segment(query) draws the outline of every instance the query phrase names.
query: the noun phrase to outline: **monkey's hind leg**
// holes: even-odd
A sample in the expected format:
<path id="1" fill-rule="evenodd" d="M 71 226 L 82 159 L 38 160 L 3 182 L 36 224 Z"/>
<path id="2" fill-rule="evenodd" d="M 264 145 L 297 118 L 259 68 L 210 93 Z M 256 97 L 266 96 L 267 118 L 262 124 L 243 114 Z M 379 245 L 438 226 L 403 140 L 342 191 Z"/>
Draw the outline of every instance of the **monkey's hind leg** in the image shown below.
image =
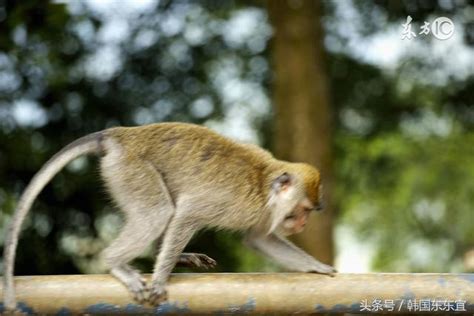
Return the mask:
<path id="1" fill-rule="evenodd" d="M 162 235 L 174 213 L 174 208 L 169 202 L 160 182 L 160 176 L 155 169 L 145 162 L 138 160 L 134 162 L 125 161 L 115 155 L 111 154 L 104 157 L 101 164 L 104 180 L 113 198 L 124 214 L 124 225 L 118 236 L 109 247 L 104 250 L 104 255 L 106 263 L 110 269 L 111 274 L 126 286 L 137 301 L 141 303 L 147 300 L 147 289 L 145 281 L 138 272 L 127 264 L 141 254 L 147 246 Z"/>
<path id="2" fill-rule="evenodd" d="M 106 263 L 110 269 L 111 274 L 113 275 L 126 286 L 133 296 L 140 304 L 148 300 L 146 295 L 147 289 L 146 282 L 139 272 L 128 265 L 128 263 L 141 254 L 145 249 L 158 235 L 162 233 L 167 223 L 166 216 L 163 216 L 161 226 L 157 224 L 157 218 L 153 219 L 148 217 L 147 220 L 141 221 L 139 217 L 128 216 L 125 220 L 125 224 L 118 236 L 109 247 L 104 250 L 104 254 Z M 162 212 L 161 214 L 171 216 L 171 212 Z M 159 213 L 156 211 L 156 218 Z M 138 212 L 141 210 L 132 210 Z"/>
<path id="3" fill-rule="evenodd" d="M 113 275 L 126 286 L 133 296 L 135 300 L 142 304 L 148 299 L 146 294 L 147 290 L 146 282 L 139 272 L 128 265 L 128 263 L 141 254 L 149 244 L 159 236 L 164 230 L 168 221 L 171 216 L 171 210 L 166 212 L 162 210 L 160 213 L 156 210 L 155 218 L 148 217 L 144 218 L 129 216 L 125 220 L 125 224 L 117 238 L 112 243 L 109 247 L 104 250 L 105 259 L 112 275 Z M 160 221 L 158 221 L 158 215 L 160 215 Z M 132 210 L 138 212 L 141 210 Z M 147 219 L 142 221 L 141 219 Z"/>
<path id="4" fill-rule="evenodd" d="M 119 235 L 104 252 L 106 262 L 110 269 L 111 274 L 113 275 L 127 287 L 133 296 L 140 304 L 148 300 L 146 295 L 147 289 L 146 282 L 139 272 L 128 265 L 128 263 L 141 254 L 150 243 L 162 234 L 172 214 L 172 210 L 168 209 L 155 210 L 154 214 L 151 213 L 146 216 L 141 216 L 136 213 L 144 212 L 140 209 L 128 209 L 125 224 Z"/>

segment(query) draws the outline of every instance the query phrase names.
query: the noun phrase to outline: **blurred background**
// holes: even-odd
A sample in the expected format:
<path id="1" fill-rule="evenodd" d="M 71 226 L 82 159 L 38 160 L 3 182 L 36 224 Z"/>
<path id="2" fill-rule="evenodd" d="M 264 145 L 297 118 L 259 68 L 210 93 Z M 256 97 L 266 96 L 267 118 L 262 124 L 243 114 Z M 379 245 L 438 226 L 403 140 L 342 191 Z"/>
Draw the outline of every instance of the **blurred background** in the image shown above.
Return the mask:
<path id="1" fill-rule="evenodd" d="M 259 144 L 283 159 L 308 162 L 322 169 L 326 199 L 326 212 L 312 215 L 310 226 L 293 240 L 323 262 L 334 263 L 341 272 L 474 272 L 474 3 L 466 0 L 286 1 L 188 1 L 140 0 L 62 1 L 2 0 L 0 6 L 0 240 L 3 246 L 5 229 L 23 189 L 45 161 L 66 144 L 82 135 L 117 125 L 138 125 L 166 121 L 181 121 L 202 124 L 239 141 Z M 114 210 L 99 179 L 97 161 L 94 157 L 75 160 L 49 184 L 38 198 L 25 225 L 17 255 L 16 274 L 100 273 L 106 271 L 99 252 L 113 239 L 121 225 L 120 213 Z M 198 234 L 187 249 L 207 253 L 219 262 L 218 271 L 280 271 L 277 266 L 242 246 L 238 233 L 205 231 Z M 426 21 L 431 25 L 437 17 L 450 17 L 455 27 L 453 35 L 445 41 L 421 32 Z M 134 263 L 146 272 L 151 272 L 154 246 Z M 416 37 L 402 39 L 407 16 L 411 16 L 410 29 Z"/>

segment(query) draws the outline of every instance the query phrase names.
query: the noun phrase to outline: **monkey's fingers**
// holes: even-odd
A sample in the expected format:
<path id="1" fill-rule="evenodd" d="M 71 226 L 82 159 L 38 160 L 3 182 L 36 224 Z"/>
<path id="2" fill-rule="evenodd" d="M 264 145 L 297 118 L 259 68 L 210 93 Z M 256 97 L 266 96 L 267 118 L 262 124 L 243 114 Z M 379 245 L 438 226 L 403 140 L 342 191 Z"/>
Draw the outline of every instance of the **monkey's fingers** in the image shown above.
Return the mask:
<path id="1" fill-rule="evenodd" d="M 199 260 L 200 264 L 198 267 L 206 269 L 210 269 L 215 267 L 217 264 L 216 260 L 215 260 L 205 254 L 197 253 L 193 255 L 195 255 L 195 258 Z"/>
<path id="2" fill-rule="evenodd" d="M 183 253 L 180 257 L 178 263 L 183 264 L 187 266 L 208 269 L 214 268 L 217 264 L 215 260 L 208 256 L 204 254 L 200 253 Z"/>
<path id="3" fill-rule="evenodd" d="M 327 275 L 333 277 L 334 277 L 337 272 L 337 271 L 334 267 L 320 263 L 309 272 L 315 273 Z"/>

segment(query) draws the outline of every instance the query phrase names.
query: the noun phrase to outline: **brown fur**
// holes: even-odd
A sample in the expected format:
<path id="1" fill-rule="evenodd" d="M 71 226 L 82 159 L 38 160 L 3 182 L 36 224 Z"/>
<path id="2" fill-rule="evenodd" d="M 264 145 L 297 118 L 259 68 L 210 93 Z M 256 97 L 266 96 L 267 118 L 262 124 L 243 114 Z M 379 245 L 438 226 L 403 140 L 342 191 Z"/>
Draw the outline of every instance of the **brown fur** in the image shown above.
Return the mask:
<path id="1" fill-rule="evenodd" d="M 261 223 L 269 216 L 264 211 L 271 184 L 271 174 L 278 174 L 280 167 L 276 160 L 266 151 L 257 147 L 250 150 L 250 146 L 237 143 L 216 133 L 205 127 L 181 123 L 162 123 L 139 127 L 121 127 L 107 130 L 106 134 L 117 141 L 124 149 L 128 158 L 132 160 L 136 157 L 152 162 L 163 175 L 166 183 L 173 196 L 181 192 L 188 192 L 193 191 L 193 187 L 198 187 L 201 195 L 208 198 L 220 194 L 217 198 L 221 199 L 223 195 L 242 196 L 246 197 L 245 201 L 239 201 L 240 207 L 238 216 L 244 216 L 247 221 L 236 221 L 244 227 L 235 227 L 236 223 L 232 223 L 230 228 L 245 229 L 256 224 Z M 228 226 L 230 221 L 225 220 L 224 226 Z M 226 204 L 233 201 L 226 201 Z"/>
<path id="2" fill-rule="evenodd" d="M 139 302 L 148 301 L 154 305 L 166 299 L 166 283 L 170 273 L 177 262 L 185 262 L 204 267 L 211 267 L 216 262 L 202 254 L 182 254 L 184 248 L 196 231 L 204 227 L 214 227 L 247 231 L 246 243 L 292 270 L 330 274 L 334 272 L 333 268 L 319 262 L 279 235 L 300 232 L 306 223 L 310 210 L 320 203 L 320 178 L 318 170 L 308 164 L 279 161 L 268 152 L 254 145 L 240 144 L 203 127 L 184 123 L 162 123 L 139 127 L 116 127 L 84 138 L 70 145 L 49 161 L 35 177 L 22 196 L 10 228 L 5 249 L 5 307 L 10 310 L 15 304 L 13 282 L 13 260 L 20 227 L 35 197 L 48 181 L 67 163 L 78 156 L 89 153 L 101 154 L 101 174 L 108 189 L 115 202 L 124 214 L 124 225 L 117 239 L 104 251 L 105 259 L 113 275 L 125 285 Z M 127 265 L 155 240 L 161 240 L 161 246 L 155 265 L 149 291 L 139 272 Z"/>

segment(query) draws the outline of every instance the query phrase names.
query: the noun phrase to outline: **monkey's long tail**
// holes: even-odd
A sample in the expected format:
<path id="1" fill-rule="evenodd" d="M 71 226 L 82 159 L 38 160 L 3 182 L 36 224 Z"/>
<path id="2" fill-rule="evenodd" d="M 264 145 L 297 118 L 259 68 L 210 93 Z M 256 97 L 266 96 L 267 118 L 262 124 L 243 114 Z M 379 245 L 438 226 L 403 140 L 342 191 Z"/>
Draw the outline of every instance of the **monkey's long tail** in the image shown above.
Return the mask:
<path id="1" fill-rule="evenodd" d="M 99 154 L 103 152 L 103 146 L 102 141 L 104 136 L 104 132 L 99 132 L 90 134 L 76 140 L 65 147 L 51 158 L 46 163 L 32 179 L 21 196 L 6 234 L 4 249 L 4 267 L 3 280 L 4 306 L 6 310 L 14 310 L 16 306 L 13 278 L 15 255 L 22 224 L 32 205 L 37 196 L 46 185 L 63 167 L 76 158 L 83 155 L 91 153 Z"/>

